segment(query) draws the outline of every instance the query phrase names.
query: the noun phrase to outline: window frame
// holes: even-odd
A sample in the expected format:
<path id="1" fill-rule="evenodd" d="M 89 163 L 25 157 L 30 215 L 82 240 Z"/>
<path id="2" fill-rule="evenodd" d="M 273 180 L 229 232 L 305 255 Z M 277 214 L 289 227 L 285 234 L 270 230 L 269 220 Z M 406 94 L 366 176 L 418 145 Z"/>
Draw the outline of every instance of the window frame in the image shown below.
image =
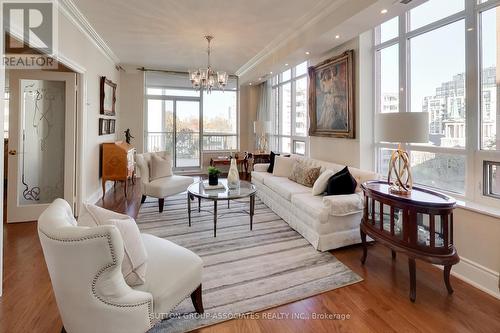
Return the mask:
<path id="1" fill-rule="evenodd" d="M 231 152 L 237 152 L 240 148 L 240 128 L 239 123 L 240 119 L 239 104 L 239 88 L 223 90 L 221 89 L 212 89 L 212 91 L 223 91 L 234 92 L 236 95 L 236 133 L 229 133 L 222 135 L 216 135 L 219 136 L 236 137 L 236 146 L 234 149 L 216 150 L 204 149 L 204 137 L 213 136 L 210 132 L 206 133 L 204 130 L 204 110 L 203 93 L 201 90 L 193 88 L 168 85 L 148 85 L 145 81 L 144 86 L 144 137 L 146 137 L 148 132 L 147 128 L 148 120 L 148 100 L 170 100 L 174 101 L 178 100 L 193 101 L 199 101 L 200 105 L 200 156 L 204 153 Z M 176 90 L 197 91 L 199 96 L 165 95 L 148 94 L 148 88 L 167 90 Z M 147 151 L 147 140 L 144 138 L 144 151 Z M 236 87 L 239 87 L 237 80 Z M 164 106 L 162 104 L 162 112 Z"/>
<path id="2" fill-rule="evenodd" d="M 288 68 L 281 72 L 273 76 L 270 80 L 272 88 L 272 115 L 274 127 L 278 134 L 270 134 L 270 150 L 276 150 L 280 152 L 284 152 L 282 142 L 284 138 L 290 140 L 290 152 L 285 152 L 288 153 L 303 155 L 296 153 L 294 146 L 295 141 L 305 142 L 305 154 L 302 156 L 308 156 L 309 152 L 309 137 L 307 131 L 309 127 L 309 116 L 307 107 L 308 103 L 308 87 L 309 89 L 308 75 L 307 71 L 304 73 L 297 76 L 296 71 L 297 66 L 306 63 L 306 67 L 308 67 L 310 63 L 306 60 Z M 296 124 L 296 81 L 306 78 L 306 135 L 302 136 L 295 134 Z M 290 84 L 291 102 L 291 109 L 290 134 L 283 134 L 283 129 L 281 125 L 281 122 L 283 118 L 283 102 L 282 89 L 285 84 Z M 286 80 L 282 80 L 283 74 L 288 71 L 291 73 L 290 78 Z"/>
<path id="3" fill-rule="evenodd" d="M 465 156 L 466 166 L 463 193 L 439 190 L 443 192 L 447 192 L 461 199 L 489 205 L 494 204 L 498 205 L 498 198 L 484 195 L 486 184 L 483 165 L 484 161 L 500 162 L 500 150 L 481 150 L 482 113 L 481 106 L 482 91 L 481 84 L 482 59 L 481 50 L 481 27 L 480 16 L 482 12 L 500 6 L 500 0 L 492 0 L 479 4 L 474 1 L 465 1 L 465 9 L 461 11 L 423 26 L 411 31 L 409 29 L 409 10 L 399 15 L 399 26 L 398 36 L 382 43 L 377 43 L 380 25 L 373 30 L 373 59 L 374 77 L 373 75 L 375 112 L 380 112 L 381 96 L 379 84 L 380 76 L 380 70 L 377 63 L 377 52 L 385 48 L 398 44 L 399 50 L 399 112 L 411 112 L 410 107 L 411 88 L 410 83 L 410 54 L 409 45 L 410 39 L 428 32 L 459 21 L 464 19 L 465 57 L 465 89 L 466 93 L 465 107 L 466 111 L 465 122 L 465 147 L 461 148 L 417 145 L 419 144 L 402 144 L 403 148 L 409 152 L 414 151 L 448 154 L 454 154 Z M 397 143 L 391 143 L 377 142 L 373 136 L 374 148 L 374 163 L 375 170 L 380 171 L 381 149 L 397 149 Z M 423 185 L 418 185 L 424 187 L 430 187 Z"/>

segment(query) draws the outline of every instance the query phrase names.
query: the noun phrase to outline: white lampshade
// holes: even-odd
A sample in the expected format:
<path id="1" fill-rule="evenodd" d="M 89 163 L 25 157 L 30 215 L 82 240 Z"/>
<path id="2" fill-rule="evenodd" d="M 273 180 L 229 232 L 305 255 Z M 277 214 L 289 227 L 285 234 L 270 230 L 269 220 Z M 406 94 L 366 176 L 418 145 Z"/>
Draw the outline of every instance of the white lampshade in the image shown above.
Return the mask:
<path id="1" fill-rule="evenodd" d="M 381 113 L 376 115 L 376 137 L 377 141 L 404 143 L 427 143 L 429 139 L 429 117 L 427 112 L 400 112 L 396 113 Z"/>
<path id="2" fill-rule="evenodd" d="M 268 133 L 270 129 L 270 122 L 268 121 L 254 121 L 254 133 L 259 135 L 261 134 Z"/>

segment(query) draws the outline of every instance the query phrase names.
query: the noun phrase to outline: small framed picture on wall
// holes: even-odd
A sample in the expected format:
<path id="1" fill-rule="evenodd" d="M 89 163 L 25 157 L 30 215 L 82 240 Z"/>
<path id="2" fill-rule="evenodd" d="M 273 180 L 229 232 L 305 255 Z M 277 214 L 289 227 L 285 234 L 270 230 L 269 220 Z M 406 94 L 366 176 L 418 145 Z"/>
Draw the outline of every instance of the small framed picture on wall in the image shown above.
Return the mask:
<path id="1" fill-rule="evenodd" d="M 109 134 L 109 119 L 100 118 L 99 121 L 99 135 L 105 135 Z"/>
<path id="2" fill-rule="evenodd" d="M 114 119 L 109 119 L 109 133 L 107 134 L 114 134 L 115 132 L 115 126 L 116 120 Z"/>

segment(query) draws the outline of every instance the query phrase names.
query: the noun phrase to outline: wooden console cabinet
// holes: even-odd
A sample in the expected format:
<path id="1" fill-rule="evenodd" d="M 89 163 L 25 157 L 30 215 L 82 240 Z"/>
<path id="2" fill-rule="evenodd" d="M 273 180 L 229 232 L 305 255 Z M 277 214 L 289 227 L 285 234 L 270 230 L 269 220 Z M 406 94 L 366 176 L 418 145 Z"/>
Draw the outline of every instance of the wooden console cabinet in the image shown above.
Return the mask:
<path id="1" fill-rule="evenodd" d="M 452 265 L 459 263 L 459 257 L 453 243 L 453 210 L 456 204 L 455 199 L 440 193 L 420 188 L 414 187 L 410 195 L 398 195 L 389 192 L 389 185 L 383 181 L 370 181 L 361 184 L 365 197 L 363 218 L 360 227 L 360 231 L 363 247 L 362 263 L 364 264 L 367 256 L 366 236 L 369 236 L 375 240 L 389 247 L 392 251 L 392 257 L 396 258 L 396 252 L 401 252 L 408 256 L 410 279 L 410 299 L 413 303 L 416 298 L 416 272 L 415 259 L 419 259 L 430 263 L 444 266 L 444 280 L 449 294 L 453 292 L 449 279 Z"/>
<path id="2" fill-rule="evenodd" d="M 135 173 L 135 154 L 136 150 L 131 145 L 121 141 L 110 143 L 103 143 L 102 146 L 101 174 L 102 178 L 103 200 L 105 193 L 105 187 L 106 181 L 124 181 L 125 198 L 127 195 L 127 180 L 131 178 L 134 183 Z"/>

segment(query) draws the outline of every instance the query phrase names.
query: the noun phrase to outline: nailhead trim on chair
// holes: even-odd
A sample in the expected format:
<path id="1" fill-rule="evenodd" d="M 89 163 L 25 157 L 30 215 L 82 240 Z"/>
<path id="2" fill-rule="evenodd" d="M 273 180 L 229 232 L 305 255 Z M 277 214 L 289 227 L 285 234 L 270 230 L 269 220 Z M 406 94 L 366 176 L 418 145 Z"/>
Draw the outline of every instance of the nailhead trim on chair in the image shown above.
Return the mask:
<path id="1" fill-rule="evenodd" d="M 148 305 L 148 318 L 150 323 L 150 327 L 152 327 L 154 322 L 152 316 L 153 311 L 152 300 L 133 304 L 122 304 L 112 303 L 106 300 L 99 296 L 95 290 L 96 284 L 100 276 L 103 272 L 116 265 L 117 265 L 117 261 L 111 240 L 111 236 L 109 233 L 105 234 L 100 234 L 78 238 L 72 239 L 61 239 L 53 237 L 47 234 L 42 230 L 39 229 L 42 234 L 46 237 L 52 240 L 64 242 L 79 242 L 98 238 L 102 238 L 106 237 L 108 242 L 112 259 L 112 263 L 105 266 L 100 269 L 94 278 L 92 284 L 92 294 L 100 301 L 110 306 L 122 308 L 135 307 L 139 307 L 144 305 Z"/>

